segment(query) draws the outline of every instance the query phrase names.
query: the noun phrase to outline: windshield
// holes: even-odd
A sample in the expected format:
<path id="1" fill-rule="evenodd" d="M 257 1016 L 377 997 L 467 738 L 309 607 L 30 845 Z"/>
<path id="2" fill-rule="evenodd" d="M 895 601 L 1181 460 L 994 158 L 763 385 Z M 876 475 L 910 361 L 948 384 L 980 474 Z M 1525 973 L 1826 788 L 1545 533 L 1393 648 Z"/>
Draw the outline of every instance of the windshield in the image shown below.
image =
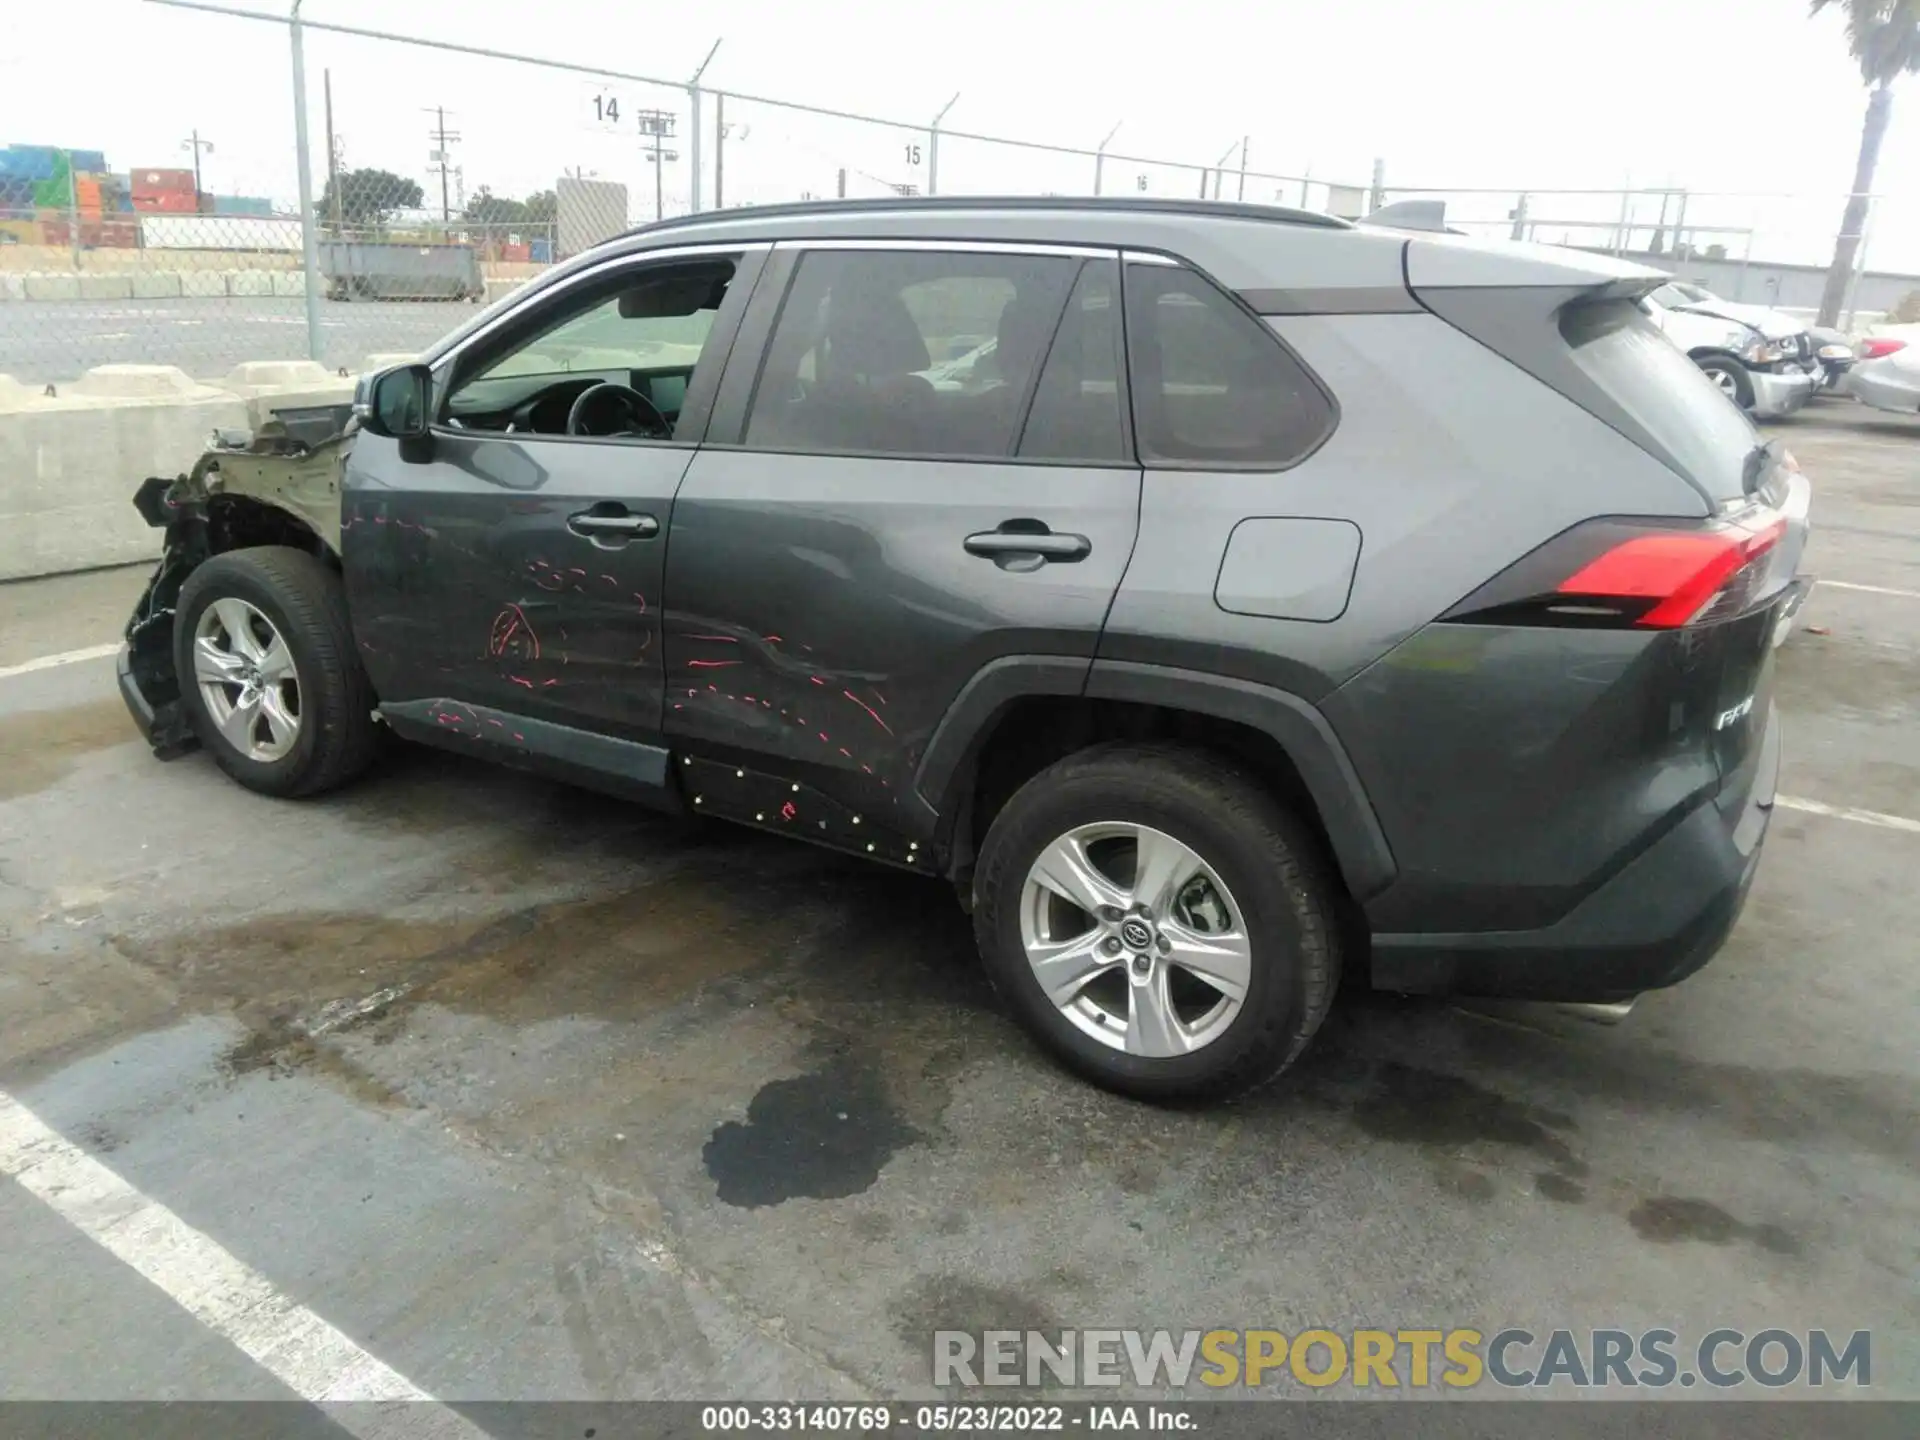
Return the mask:
<path id="1" fill-rule="evenodd" d="M 1716 499 L 1736 499 L 1745 494 L 1744 472 L 1748 457 L 1760 442 L 1753 424 L 1631 300 L 1618 300 L 1565 306 L 1559 325 L 1576 364 L 1602 391 L 1632 417 L 1685 473 Z"/>

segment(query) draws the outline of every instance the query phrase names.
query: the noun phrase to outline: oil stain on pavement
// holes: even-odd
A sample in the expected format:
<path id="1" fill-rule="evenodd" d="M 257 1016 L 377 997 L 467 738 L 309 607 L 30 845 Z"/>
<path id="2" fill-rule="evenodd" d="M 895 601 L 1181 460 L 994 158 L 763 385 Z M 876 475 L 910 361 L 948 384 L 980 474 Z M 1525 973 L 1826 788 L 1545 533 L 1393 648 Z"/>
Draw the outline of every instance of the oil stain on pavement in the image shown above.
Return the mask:
<path id="1" fill-rule="evenodd" d="M 840 1199 L 869 1190 L 897 1149 L 923 1138 L 895 1112 L 875 1067 L 853 1055 L 840 1054 L 801 1076 L 772 1081 L 761 1087 L 750 1102 L 745 1122 L 727 1121 L 717 1128 L 703 1148 L 703 1161 L 723 1203 L 746 1208 L 773 1206 L 798 1198 Z"/>

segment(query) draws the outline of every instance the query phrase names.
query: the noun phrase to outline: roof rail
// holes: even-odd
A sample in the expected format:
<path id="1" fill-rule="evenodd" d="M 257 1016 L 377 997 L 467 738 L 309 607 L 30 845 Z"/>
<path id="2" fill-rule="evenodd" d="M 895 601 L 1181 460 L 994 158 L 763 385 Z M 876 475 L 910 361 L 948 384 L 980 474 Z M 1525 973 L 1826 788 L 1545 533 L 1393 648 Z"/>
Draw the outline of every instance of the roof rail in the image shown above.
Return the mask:
<path id="1" fill-rule="evenodd" d="M 624 234 L 637 235 L 737 220 L 813 216 L 919 214 L 980 210 L 1055 211 L 1102 211 L 1129 214 L 1160 214 L 1258 220 L 1323 228 L 1351 229 L 1350 222 L 1326 214 L 1297 208 L 1236 201 L 1142 197 L 1028 196 L 924 196 L 820 200 L 733 207 L 673 217 L 631 229 Z"/>

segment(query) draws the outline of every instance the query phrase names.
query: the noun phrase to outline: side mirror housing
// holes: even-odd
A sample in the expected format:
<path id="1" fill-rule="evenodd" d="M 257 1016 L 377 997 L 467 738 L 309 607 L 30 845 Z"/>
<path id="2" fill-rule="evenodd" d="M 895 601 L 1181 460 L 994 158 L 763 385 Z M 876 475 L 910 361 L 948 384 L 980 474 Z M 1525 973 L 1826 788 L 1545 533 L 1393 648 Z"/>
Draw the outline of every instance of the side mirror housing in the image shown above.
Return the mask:
<path id="1" fill-rule="evenodd" d="M 432 450 L 430 423 L 432 382 L 430 369 L 422 364 L 411 364 L 382 371 L 363 382 L 354 406 L 362 428 L 370 433 L 399 441 L 402 459 L 417 463 L 430 459 Z"/>

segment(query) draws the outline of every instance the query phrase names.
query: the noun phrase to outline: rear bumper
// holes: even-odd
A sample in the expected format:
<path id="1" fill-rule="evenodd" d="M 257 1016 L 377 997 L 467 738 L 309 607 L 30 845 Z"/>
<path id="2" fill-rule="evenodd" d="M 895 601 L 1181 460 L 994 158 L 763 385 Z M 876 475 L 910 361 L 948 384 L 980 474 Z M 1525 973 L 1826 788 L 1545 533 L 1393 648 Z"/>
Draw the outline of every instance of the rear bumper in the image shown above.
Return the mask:
<path id="1" fill-rule="evenodd" d="M 1372 940 L 1372 981 L 1374 988 L 1413 993 L 1444 992 L 1525 999 L 1589 1002 L 1613 1001 L 1679 982 L 1701 968 L 1721 947 L 1738 917 L 1755 874 L 1774 799 L 1780 755 L 1780 722 L 1770 707 L 1752 782 L 1743 801 L 1723 796 L 1703 802 L 1554 924 L 1537 930 L 1452 934 L 1381 934 Z"/>
<path id="2" fill-rule="evenodd" d="M 1802 371 L 1769 371 L 1756 369 L 1748 371 L 1754 398 L 1752 410 L 1754 417 L 1764 419 L 1779 418 L 1793 413 L 1803 407 L 1823 386 L 1825 379 Z"/>

